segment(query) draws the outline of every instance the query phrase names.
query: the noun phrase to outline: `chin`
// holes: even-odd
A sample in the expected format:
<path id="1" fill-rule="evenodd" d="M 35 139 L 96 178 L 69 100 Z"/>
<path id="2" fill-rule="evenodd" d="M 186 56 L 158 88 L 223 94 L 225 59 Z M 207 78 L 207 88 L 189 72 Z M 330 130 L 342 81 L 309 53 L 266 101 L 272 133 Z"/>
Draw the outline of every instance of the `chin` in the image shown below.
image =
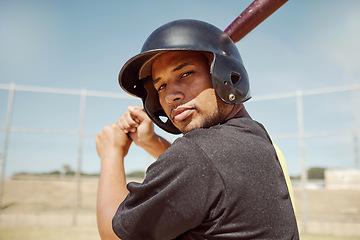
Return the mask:
<path id="1" fill-rule="evenodd" d="M 184 134 L 189 132 L 195 129 L 200 128 L 208 128 L 219 123 L 218 118 L 220 116 L 215 115 L 211 115 L 213 116 L 210 116 L 202 118 L 197 118 L 193 117 L 188 119 L 188 121 L 185 120 L 185 121 L 178 123 L 177 124 L 173 122 L 174 125 Z"/>
<path id="2" fill-rule="evenodd" d="M 191 128 L 189 128 L 186 126 L 180 127 L 176 126 L 183 134 L 185 134 L 190 131 L 194 129 Z"/>
<path id="3" fill-rule="evenodd" d="M 177 124 L 173 123 L 176 128 L 178 129 L 184 134 L 194 129 L 194 127 L 191 127 L 191 121 L 190 123 L 184 124 Z"/>
<path id="4" fill-rule="evenodd" d="M 185 125 L 180 126 L 182 127 L 175 126 L 184 134 L 187 133 L 195 129 L 207 127 L 202 124 L 194 123 L 195 122 L 191 122 Z"/>

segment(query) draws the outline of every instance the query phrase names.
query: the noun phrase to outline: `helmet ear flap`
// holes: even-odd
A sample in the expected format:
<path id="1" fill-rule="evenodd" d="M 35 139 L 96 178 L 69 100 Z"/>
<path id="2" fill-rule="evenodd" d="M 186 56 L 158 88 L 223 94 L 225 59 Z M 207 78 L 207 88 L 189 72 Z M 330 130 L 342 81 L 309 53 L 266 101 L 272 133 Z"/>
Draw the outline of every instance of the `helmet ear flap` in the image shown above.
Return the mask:
<path id="1" fill-rule="evenodd" d="M 239 61 L 233 58 L 221 55 L 216 55 L 215 59 L 212 66 L 212 80 L 215 91 L 222 101 L 232 104 L 237 104 L 242 103 L 250 99 L 250 89 L 248 76 L 243 64 Z"/>
<path id="2" fill-rule="evenodd" d="M 181 131 L 175 127 L 166 114 L 162 108 L 160 104 L 158 94 L 156 90 L 153 85 L 151 76 L 143 79 L 143 85 L 147 93 L 145 98 L 143 98 L 143 103 L 145 111 L 152 120 L 154 122 L 161 128 L 164 129 L 170 133 L 174 134 L 178 134 L 182 132 Z"/>

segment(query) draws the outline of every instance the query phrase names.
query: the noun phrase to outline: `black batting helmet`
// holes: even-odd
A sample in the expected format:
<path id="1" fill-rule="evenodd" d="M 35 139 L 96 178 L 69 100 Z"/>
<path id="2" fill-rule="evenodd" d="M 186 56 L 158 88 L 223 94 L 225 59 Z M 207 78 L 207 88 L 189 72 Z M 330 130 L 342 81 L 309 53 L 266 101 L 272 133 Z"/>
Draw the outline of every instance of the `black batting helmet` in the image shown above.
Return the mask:
<path id="1" fill-rule="evenodd" d="M 168 132 L 176 134 L 181 133 L 167 117 L 160 104 L 157 93 L 152 83 L 151 74 L 151 66 L 156 57 L 167 51 L 198 51 L 203 53 L 209 60 L 213 86 L 217 94 L 221 100 L 227 103 L 234 104 L 242 103 L 250 99 L 249 80 L 240 55 L 238 50 L 232 40 L 223 31 L 212 25 L 198 20 L 178 20 L 166 24 L 155 30 L 147 39 L 142 48 L 141 53 L 135 56 L 125 63 L 119 74 L 119 82 L 122 88 L 130 94 L 138 97 L 143 100 L 144 108 L 151 119 L 161 128 Z"/>

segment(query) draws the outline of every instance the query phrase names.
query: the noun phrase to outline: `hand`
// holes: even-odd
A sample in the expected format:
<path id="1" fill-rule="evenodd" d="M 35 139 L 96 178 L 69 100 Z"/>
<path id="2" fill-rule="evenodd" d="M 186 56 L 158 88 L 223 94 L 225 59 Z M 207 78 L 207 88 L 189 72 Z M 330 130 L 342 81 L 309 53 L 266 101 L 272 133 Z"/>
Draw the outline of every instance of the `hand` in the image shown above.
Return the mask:
<path id="1" fill-rule="evenodd" d="M 128 134 L 130 138 L 134 141 L 135 144 L 142 147 L 152 141 L 156 136 L 154 132 L 154 126 L 152 121 L 144 111 L 142 106 L 129 106 L 127 112 L 120 118 L 119 123 L 120 128 L 122 128 L 124 132 Z"/>
<path id="2" fill-rule="evenodd" d="M 127 154 L 132 141 L 119 125 L 118 121 L 111 126 L 107 126 L 100 132 L 96 138 L 96 148 L 101 161 L 101 167 L 97 198 L 97 220 L 99 232 L 101 239 L 119 239 L 115 234 L 112 228 L 112 219 L 120 203 L 125 199 L 129 192 L 126 186 L 126 178 L 124 164 L 124 159 Z"/>
<path id="3" fill-rule="evenodd" d="M 120 126 L 119 121 L 110 126 L 106 126 L 96 137 L 96 146 L 97 152 L 99 156 L 102 160 L 109 158 L 124 158 L 127 154 L 132 141 L 129 137 L 123 130 Z"/>

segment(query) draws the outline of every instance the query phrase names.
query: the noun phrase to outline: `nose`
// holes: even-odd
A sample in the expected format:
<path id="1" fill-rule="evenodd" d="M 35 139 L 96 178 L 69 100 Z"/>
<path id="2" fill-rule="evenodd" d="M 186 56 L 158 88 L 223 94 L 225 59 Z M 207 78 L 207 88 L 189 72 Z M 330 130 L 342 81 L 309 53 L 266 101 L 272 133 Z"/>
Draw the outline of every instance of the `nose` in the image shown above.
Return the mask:
<path id="1" fill-rule="evenodd" d="M 172 104 L 176 104 L 176 103 L 184 98 L 184 96 L 183 92 L 181 88 L 175 84 L 168 84 L 166 88 L 166 92 L 165 99 L 166 103 L 170 105 Z"/>

